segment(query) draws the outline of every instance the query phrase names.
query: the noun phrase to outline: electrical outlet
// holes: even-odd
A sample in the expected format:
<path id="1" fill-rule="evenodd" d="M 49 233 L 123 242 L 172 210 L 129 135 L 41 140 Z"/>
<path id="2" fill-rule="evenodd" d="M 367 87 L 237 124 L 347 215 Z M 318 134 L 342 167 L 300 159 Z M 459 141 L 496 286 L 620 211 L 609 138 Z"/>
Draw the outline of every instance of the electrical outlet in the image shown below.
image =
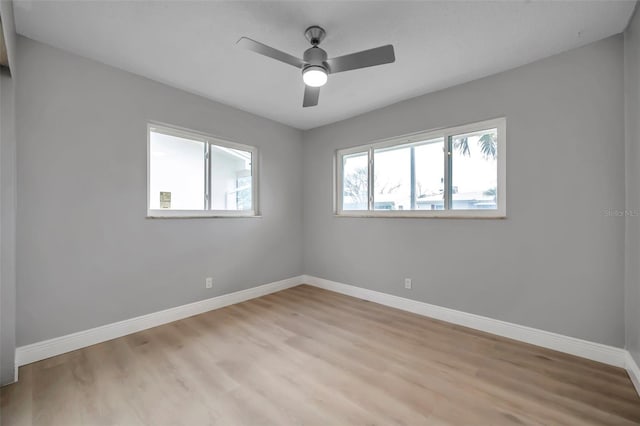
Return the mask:
<path id="1" fill-rule="evenodd" d="M 412 279 L 410 278 L 405 278 L 404 283 L 405 289 L 411 289 L 412 287 Z"/>
<path id="2" fill-rule="evenodd" d="M 205 288 L 209 289 L 213 287 L 213 278 L 211 277 L 207 277 L 205 281 Z"/>

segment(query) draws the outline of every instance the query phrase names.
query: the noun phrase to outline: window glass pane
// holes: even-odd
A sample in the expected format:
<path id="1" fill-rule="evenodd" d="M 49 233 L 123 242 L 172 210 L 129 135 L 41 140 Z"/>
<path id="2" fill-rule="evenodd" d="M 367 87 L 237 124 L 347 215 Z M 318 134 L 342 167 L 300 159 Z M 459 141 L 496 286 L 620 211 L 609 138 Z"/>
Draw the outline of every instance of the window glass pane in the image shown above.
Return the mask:
<path id="1" fill-rule="evenodd" d="M 444 138 L 439 138 L 428 141 L 424 144 L 415 147 L 415 209 L 420 210 L 444 210 Z"/>
<path id="2" fill-rule="evenodd" d="M 204 161 L 205 143 L 151 131 L 150 136 L 150 209 L 187 210 L 204 210 L 205 179 L 204 170 Z"/>
<path id="3" fill-rule="evenodd" d="M 342 210 L 368 210 L 368 152 L 362 152 L 343 156 L 343 181 Z"/>
<path id="4" fill-rule="evenodd" d="M 497 129 L 486 130 L 452 137 L 452 209 L 459 210 L 497 209 Z"/>
<path id="5" fill-rule="evenodd" d="M 211 210 L 252 210 L 252 181 L 251 168 L 252 156 L 251 152 L 213 145 L 210 146 L 211 179 Z"/>
<path id="6" fill-rule="evenodd" d="M 374 150 L 374 210 L 442 210 L 444 206 L 444 138 L 438 138 L 432 140 L 394 147 L 379 149 Z"/>
<path id="7" fill-rule="evenodd" d="M 411 210 L 411 147 L 407 146 L 401 146 L 374 150 L 374 210 Z"/>

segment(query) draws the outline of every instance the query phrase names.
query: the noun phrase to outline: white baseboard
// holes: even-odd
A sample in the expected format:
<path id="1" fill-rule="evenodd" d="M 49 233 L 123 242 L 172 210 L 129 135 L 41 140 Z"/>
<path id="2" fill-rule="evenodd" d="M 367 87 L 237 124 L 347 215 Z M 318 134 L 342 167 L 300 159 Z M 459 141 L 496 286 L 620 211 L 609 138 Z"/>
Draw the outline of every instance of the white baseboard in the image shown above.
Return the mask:
<path id="1" fill-rule="evenodd" d="M 413 300 L 350 285 L 336 282 L 312 276 L 303 276 L 304 282 L 310 285 L 410 312 L 467 327 L 516 340 L 566 353 L 615 366 L 625 368 L 627 364 L 627 358 L 628 352 L 624 349 L 588 341 L 542 330 L 520 325 Z"/>
<path id="2" fill-rule="evenodd" d="M 627 350 L 626 353 L 626 369 L 633 384 L 638 394 L 640 395 L 640 369 L 635 360 Z"/>
<path id="3" fill-rule="evenodd" d="M 16 366 L 20 366 L 106 341 L 140 331 L 223 307 L 266 295 L 298 285 L 302 283 L 302 277 L 298 276 L 287 279 L 236 292 L 223 295 L 145 315 L 55 338 L 16 348 Z"/>
<path id="4" fill-rule="evenodd" d="M 195 315 L 259 297 L 305 283 L 317 287 L 459 325 L 524 342 L 570 354 L 626 369 L 636 389 L 640 395 L 640 369 L 627 350 L 571 337 L 559 334 L 443 307 L 307 275 L 303 275 L 287 279 L 157 312 L 24 346 L 16 348 L 16 382 L 19 376 L 17 367 L 147 329 Z"/>

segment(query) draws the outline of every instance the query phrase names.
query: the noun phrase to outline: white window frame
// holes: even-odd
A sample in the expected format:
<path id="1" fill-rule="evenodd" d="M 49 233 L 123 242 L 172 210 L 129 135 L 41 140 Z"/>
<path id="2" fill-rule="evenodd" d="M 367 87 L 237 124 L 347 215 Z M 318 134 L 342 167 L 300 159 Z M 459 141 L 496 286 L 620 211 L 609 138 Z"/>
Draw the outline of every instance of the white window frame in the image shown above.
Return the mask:
<path id="1" fill-rule="evenodd" d="M 351 148 L 340 149 L 336 151 L 334 161 L 334 212 L 336 216 L 345 217 L 414 218 L 506 218 L 506 117 L 492 119 L 453 127 L 432 130 L 381 140 Z M 439 138 L 444 138 L 444 145 L 443 160 L 444 164 L 445 210 L 398 210 L 392 211 L 374 210 L 373 190 L 374 160 L 373 150 L 433 140 Z M 484 130 L 497 128 L 497 209 L 453 210 L 449 209 L 451 197 L 451 145 L 453 136 Z M 343 157 L 347 155 L 368 152 L 368 210 L 343 210 Z"/>
<path id="2" fill-rule="evenodd" d="M 151 122 L 147 124 L 147 218 L 235 218 L 260 217 L 259 210 L 259 200 L 258 149 L 253 146 L 237 143 L 204 133 L 162 123 Z M 221 147 L 246 151 L 251 153 L 252 199 L 252 210 L 209 210 L 211 193 L 210 170 L 210 158 L 207 151 L 203 159 L 203 165 L 205 172 L 205 210 L 185 210 L 151 209 L 151 195 L 150 191 L 151 179 L 151 156 L 150 135 L 152 130 L 160 133 L 205 143 L 207 147 L 213 145 Z"/>

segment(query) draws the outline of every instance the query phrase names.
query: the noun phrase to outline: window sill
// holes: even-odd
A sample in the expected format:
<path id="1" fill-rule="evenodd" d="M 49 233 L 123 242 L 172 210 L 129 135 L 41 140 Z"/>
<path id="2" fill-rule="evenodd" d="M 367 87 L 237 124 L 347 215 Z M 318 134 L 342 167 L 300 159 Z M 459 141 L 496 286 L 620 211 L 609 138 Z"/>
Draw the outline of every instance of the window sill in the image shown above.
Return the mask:
<path id="1" fill-rule="evenodd" d="M 219 219 L 222 218 L 226 219 L 241 218 L 261 218 L 262 215 L 247 211 L 245 212 L 237 212 L 203 211 L 186 211 L 172 210 L 165 211 L 159 210 L 151 210 L 147 212 L 146 219 L 200 219 L 215 218 Z"/>
<path id="2" fill-rule="evenodd" d="M 497 212 L 493 212 L 485 214 L 471 213 L 464 213 L 464 214 L 453 212 L 449 214 L 445 214 L 403 213 L 405 214 L 397 213 L 392 214 L 379 212 L 364 212 L 360 213 L 334 213 L 334 217 L 341 218 L 374 218 L 397 219 L 485 219 L 502 220 L 507 219 L 507 215 Z"/>
<path id="3" fill-rule="evenodd" d="M 167 216 L 151 215 L 147 215 L 145 219 L 237 219 L 258 218 L 262 218 L 262 215 L 220 215 L 198 216 L 191 216 L 187 215 L 183 216 Z"/>

